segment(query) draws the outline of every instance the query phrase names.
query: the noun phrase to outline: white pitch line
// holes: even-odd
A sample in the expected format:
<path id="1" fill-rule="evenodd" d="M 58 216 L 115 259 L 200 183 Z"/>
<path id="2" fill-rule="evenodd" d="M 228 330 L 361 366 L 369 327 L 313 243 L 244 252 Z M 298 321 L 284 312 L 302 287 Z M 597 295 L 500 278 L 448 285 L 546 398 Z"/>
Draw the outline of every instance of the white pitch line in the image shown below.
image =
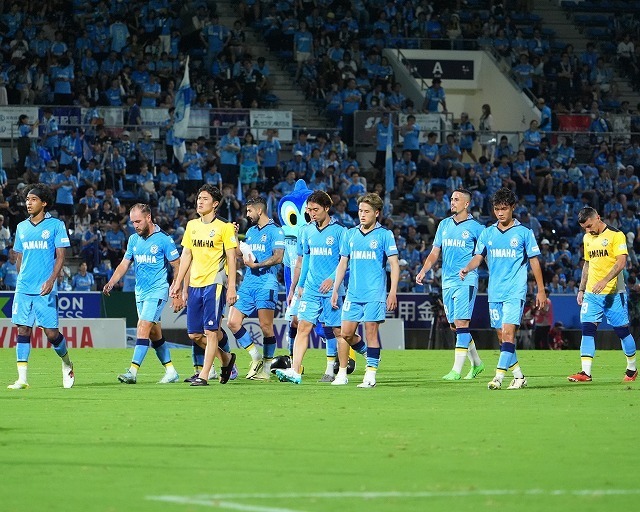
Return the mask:
<path id="1" fill-rule="evenodd" d="M 304 512 L 299 510 L 251 505 L 249 505 L 209 498 L 181 496 L 152 496 L 146 498 L 150 500 L 182 504 L 199 505 L 216 508 L 246 512 Z"/>

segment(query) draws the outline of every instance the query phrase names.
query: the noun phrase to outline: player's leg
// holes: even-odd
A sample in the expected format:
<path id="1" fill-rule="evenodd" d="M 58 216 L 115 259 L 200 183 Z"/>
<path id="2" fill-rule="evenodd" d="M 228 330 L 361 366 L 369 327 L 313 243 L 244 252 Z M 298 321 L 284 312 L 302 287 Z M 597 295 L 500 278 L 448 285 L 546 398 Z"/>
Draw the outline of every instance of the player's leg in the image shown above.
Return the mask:
<path id="1" fill-rule="evenodd" d="M 367 346 L 367 365 L 362 383 L 357 386 L 361 388 L 370 388 L 375 387 L 376 383 L 377 370 L 379 365 L 381 348 L 378 335 L 379 331 L 379 322 L 373 321 L 367 321 L 364 323 L 365 329 L 365 335 Z"/>
<path id="2" fill-rule="evenodd" d="M 198 378 L 203 365 L 206 345 L 206 339 L 204 335 L 204 313 L 203 288 L 199 287 L 188 287 L 187 322 L 187 332 L 189 337 L 192 341 L 192 358 L 194 370 L 194 375 L 184 381 L 190 383 Z"/>
<path id="3" fill-rule="evenodd" d="M 511 370 L 514 377 L 507 389 L 520 389 L 527 386 L 527 382 L 523 374 L 518 361 L 515 344 L 515 336 L 517 328 L 520 324 L 524 307 L 524 301 L 519 298 L 513 298 L 498 304 L 494 303 L 490 303 L 490 312 L 493 323 L 496 316 L 498 318 L 492 326 L 497 329 L 501 329 L 501 350 L 495 377 L 489 384 L 489 389 L 499 389 L 507 369 Z"/>
<path id="4" fill-rule="evenodd" d="M 194 374 L 190 377 L 186 378 L 183 382 L 191 382 L 198 377 L 204 362 L 204 356 L 206 345 L 206 339 L 203 333 L 189 333 L 188 335 L 192 342 L 192 362 L 194 370 Z"/>
<path id="5" fill-rule="evenodd" d="M 149 308 L 148 303 L 145 310 L 145 301 L 140 301 L 136 303 L 138 310 L 139 319 L 137 326 L 137 334 L 136 343 L 131 361 L 130 367 L 125 373 L 118 375 L 118 380 L 123 383 L 130 384 L 135 384 L 137 381 L 137 373 L 147 354 L 150 343 L 150 333 L 154 323 L 143 318 L 149 314 Z"/>
<path id="6" fill-rule="evenodd" d="M 276 346 L 276 341 L 273 324 L 277 302 L 277 290 L 260 289 L 255 291 L 255 299 L 258 312 L 258 317 L 263 336 L 263 347 L 262 368 L 251 378 L 254 380 L 269 380 L 271 373 L 271 365 L 274 358 Z"/>
<path id="7" fill-rule="evenodd" d="M 338 347 L 339 369 L 334 381 L 330 384 L 335 385 L 344 385 L 348 383 L 347 372 L 348 367 L 349 351 L 350 349 L 355 347 L 351 344 L 355 342 L 356 336 L 356 331 L 360 322 L 351 320 L 345 319 L 343 310 L 341 325 L 341 336 L 338 340 Z M 364 345 L 366 351 L 366 346 L 361 338 L 357 343 Z"/>
<path id="8" fill-rule="evenodd" d="M 314 327 L 314 323 L 312 323 L 308 320 L 298 317 L 298 324 L 297 333 L 293 349 L 292 366 L 291 368 L 276 370 L 276 375 L 281 382 L 290 382 L 296 384 L 301 384 L 302 363 L 309 344 L 309 337 L 311 332 Z M 306 301 L 301 301 L 301 307 L 305 306 Z"/>
<path id="9" fill-rule="evenodd" d="M 236 302 L 229 310 L 229 316 L 227 325 L 236 339 L 237 343 L 248 352 L 251 358 L 251 364 L 248 372 L 245 378 L 250 379 L 261 369 L 262 363 L 258 348 L 252 341 L 250 333 L 246 331 L 242 324 L 243 320 L 254 312 L 256 307 L 254 291 L 241 288 L 238 292 L 238 298 Z"/>
<path id="10" fill-rule="evenodd" d="M 226 299 L 225 288 L 221 285 L 216 284 L 205 286 L 203 292 L 203 316 L 204 332 L 207 342 L 203 366 L 198 379 L 191 383 L 191 386 L 198 386 L 207 385 L 214 358 L 218 352 L 218 332 Z M 225 364 L 230 366 L 223 366 L 221 370 L 220 382 L 223 384 L 229 380 L 231 368 L 235 359 L 235 354 L 228 354 L 226 357 L 223 353 L 222 356 L 226 359 Z"/>
<path id="11" fill-rule="evenodd" d="M 338 353 L 338 337 L 340 336 L 341 310 L 343 299 L 339 298 L 337 310 L 332 307 L 330 297 L 321 297 L 320 300 L 321 311 L 318 321 L 322 324 L 320 328 L 323 337 L 325 341 L 326 359 L 326 368 L 320 382 L 333 382 L 334 378 L 334 368 Z"/>
<path id="12" fill-rule="evenodd" d="M 29 387 L 27 376 L 28 363 L 31 347 L 31 343 L 30 339 L 32 330 L 30 326 L 34 325 L 35 317 L 32 301 L 33 296 L 26 295 L 21 293 L 15 293 L 12 308 L 12 323 L 17 325 L 18 331 L 16 347 L 16 355 L 18 378 L 14 383 L 8 386 L 9 389 L 25 389 Z"/>
<path id="13" fill-rule="evenodd" d="M 35 296 L 33 304 L 36 325 L 41 326 L 49 343 L 53 346 L 56 353 L 61 359 L 62 366 L 63 388 L 70 388 L 74 385 L 75 377 L 73 366 L 68 353 L 66 340 L 62 333 L 58 330 L 58 319 L 57 296 L 52 294 L 42 296 Z"/>
<path id="14" fill-rule="evenodd" d="M 455 309 L 458 303 L 458 309 L 461 309 L 459 303 L 461 300 L 459 290 L 466 288 L 466 287 L 450 287 L 443 290 L 442 295 L 443 305 L 446 317 L 452 329 L 456 334 L 456 342 L 454 352 L 454 363 L 451 370 L 441 378 L 444 380 L 452 381 L 461 379 L 461 374 L 462 368 L 467 357 L 470 334 L 468 328 L 468 321 L 460 320 L 461 316 L 461 311 Z"/>
<path id="15" fill-rule="evenodd" d="M 581 361 L 581 371 L 567 377 L 570 382 L 590 382 L 592 379 L 591 373 L 593 359 L 595 355 L 595 338 L 598 326 L 602 320 L 604 315 L 604 295 L 598 295 L 591 293 L 585 293 L 583 297 L 583 301 L 580 312 L 580 319 L 582 327 L 582 333 L 580 349 Z"/>
<path id="16" fill-rule="evenodd" d="M 636 344 L 634 339 L 629 330 L 629 321 L 627 299 L 626 294 L 619 293 L 609 297 L 610 304 L 605 303 L 605 315 L 609 324 L 612 325 L 615 333 L 620 338 L 623 351 L 626 357 L 627 364 L 623 381 L 635 381 L 637 377 L 636 354 Z"/>
<path id="17" fill-rule="evenodd" d="M 488 388 L 492 390 L 496 390 L 501 388 L 504 376 L 511 364 L 513 351 L 509 350 L 513 347 L 506 346 L 502 343 L 503 337 L 503 326 L 502 321 L 503 307 L 503 303 L 495 302 L 489 302 L 489 314 L 491 327 L 496 330 L 500 345 L 500 354 L 496 369 L 496 373 L 494 377 L 488 384 Z"/>
<path id="18" fill-rule="evenodd" d="M 156 353 L 157 357 L 165 369 L 165 373 L 158 383 L 162 384 L 178 382 L 179 376 L 172 362 L 169 348 L 163 335 L 160 322 L 158 322 L 153 324 L 150 334 L 151 343 Z"/>
<path id="19" fill-rule="evenodd" d="M 466 380 L 474 379 L 486 368 L 480 357 L 471 333 L 469 333 L 470 339 L 468 347 L 467 355 L 472 367 L 464 378 Z M 477 294 L 477 287 L 469 286 L 468 295 L 465 296 L 463 291 L 461 305 L 464 310 L 459 317 L 465 319 L 470 320 L 472 317 L 474 307 Z M 467 328 L 469 327 L 467 321 Z"/>

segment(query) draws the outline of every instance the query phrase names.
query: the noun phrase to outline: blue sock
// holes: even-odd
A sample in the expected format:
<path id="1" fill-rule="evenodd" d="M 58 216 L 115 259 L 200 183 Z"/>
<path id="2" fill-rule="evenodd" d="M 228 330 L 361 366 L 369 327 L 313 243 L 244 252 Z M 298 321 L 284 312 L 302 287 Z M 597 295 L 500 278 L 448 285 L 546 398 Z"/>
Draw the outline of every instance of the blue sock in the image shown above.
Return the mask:
<path id="1" fill-rule="evenodd" d="M 471 341 L 472 337 L 470 333 L 469 328 L 456 328 L 456 343 L 455 348 L 461 348 L 468 349 Z"/>
<path id="2" fill-rule="evenodd" d="M 165 365 L 171 362 L 170 350 L 165 342 L 165 338 L 163 336 L 161 339 L 151 342 L 153 347 L 155 350 L 156 354 L 162 365 Z"/>
<path id="3" fill-rule="evenodd" d="M 595 340 L 594 336 L 583 335 L 581 339 L 580 350 L 581 357 L 588 357 L 593 358 L 595 355 Z"/>
<path id="4" fill-rule="evenodd" d="M 228 336 L 225 330 L 224 329 L 220 332 L 222 332 L 222 336 L 220 340 L 219 341 L 218 345 L 221 351 L 228 353 L 230 352 L 230 348 Z"/>
<path id="5" fill-rule="evenodd" d="M 621 340 L 622 349 L 627 357 L 633 357 L 636 352 L 636 346 L 635 341 L 630 333 L 628 326 L 623 327 L 614 327 L 614 331 L 618 336 Z"/>
<path id="6" fill-rule="evenodd" d="M 500 349 L 500 353 L 499 360 L 497 365 L 497 369 L 506 372 L 508 368 L 517 362 L 517 358 L 515 356 L 515 344 L 506 342 L 508 343 L 502 342 Z"/>
<path id="7" fill-rule="evenodd" d="M 380 357 L 380 351 L 381 351 L 380 347 L 368 347 L 366 350 L 367 368 L 377 369 L 379 365 Z"/>
<path id="8" fill-rule="evenodd" d="M 242 348 L 247 349 L 252 343 L 251 339 L 249 334 L 244 327 L 241 327 L 234 335 L 238 343 Z"/>
<path id="9" fill-rule="evenodd" d="M 64 358 L 67 354 L 68 350 L 67 349 L 66 340 L 62 334 L 63 333 L 59 333 L 57 338 L 55 341 L 51 342 L 53 346 L 55 351 L 59 357 Z"/>
<path id="10" fill-rule="evenodd" d="M 337 340 L 333 331 L 333 328 L 324 326 L 324 337 L 326 341 L 326 356 L 334 358 L 337 357 Z"/>
<path id="11" fill-rule="evenodd" d="M 132 361 L 132 365 L 140 367 L 147 353 L 149 346 L 150 340 L 147 338 L 137 338 L 133 356 Z"/>
<path id="12" fill-rule="evenodd" d="M 198 371 L 202 368 L 204 361 L 205 349 L 199 346 L 197 343 L 193 342 L 192 351 L 192 359 L 193 365 L 196 371 Z"/>
<path id="13" fill-rule="evenodd" d="M 276 347 L 276 336 L 271 336 L 269 337 L 264 337 L 263 342 L 263 357 L 266 359 L 273 359 Z"/>
<path id="14" fill-rule="evenodd" d="M 30 337 L 22 335 L 17 335 L 16 354 L 16 358 L 18 363 L 27 363 L 29 358 L 31 348 Z"/>
<path id="15" fill-rule="evenodd" d="M 363 339 L 362 338 L 359 342 L 354 345 L 351 346 L 352 349 L 357 352 L 363 355 L 367 354 L 367 347 Z"/>
<path id="16" fill-rule="evenodd" d="M 297 335 L 297 328 L 293 327 L 289 327 L 288 342 L 288 347 L 289 353 L 292 357 L 293 352 L 293 348 L 295 340 L 295 338 Z"/>

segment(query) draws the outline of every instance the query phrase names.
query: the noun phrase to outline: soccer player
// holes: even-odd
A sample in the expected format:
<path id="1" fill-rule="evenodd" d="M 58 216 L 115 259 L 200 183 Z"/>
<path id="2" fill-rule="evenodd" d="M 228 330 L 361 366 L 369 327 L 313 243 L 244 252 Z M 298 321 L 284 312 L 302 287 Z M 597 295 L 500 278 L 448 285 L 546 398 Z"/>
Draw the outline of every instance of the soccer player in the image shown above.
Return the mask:
<path id="1" fill-rule="evenodd" d="M 527 381 L 519 365 L 515 349 L 515 332 L 520 323 L 526 299 L 528 266 L 530 265 L 537 284 L 536 308 L 540 308 L 545 304 L 546 298 L 540 264 L 537 257 L 540 253 L 535 237 L 532 231 L 513 218 L 513 212 L 517 203 L 516 195 L 509 188 L 500 188 L 493 197 L 493 209 L 497 222 L 483 230 L 477 240 L 473 258 L 458 274 L 463 280 L 485 260 L 489 271 L 488 298 L 491 327 L 497 330 L 498 337 L 501 341 L 500 354 L 495 377 L 487 384 L 490 390 L 500 389 L 506 370 L 511 369 L 514 377 L 507 389 L 520 389 L 527 386 Z"/>
<path id="2" fill-rule="evenodd" d="M 476 298 L 478 277 L 476 270 L 472 271 L 464 282 L 461 281 L 458 272 L 472 259 L 477 239 L 484 228 L 468 211 L 471 200 L 471 193 L 464 189 L 458 189 L 451 194 L 451 216 L 442 220 L 438 225 L 432 249 L 425 261 L 423 267 L 416 276 L 416 282 L 421 285 L 425 275 L 437 261 L 440 254 L 442 254 L 442 292 L 445 313 L 452 329 L 456 332 L 456 340 L 454 364 L 450 372 L 443 377 L 444 380 L 460 380 L 462 368 L 467 356 L 473 365 L 464 379 L 474 379 L 486 368 L 480 358 L 469 330 L 469 326 Z"/>
<path id="3" fill-rule="evenodd" d="M 570 382 L 590 382 L 592 378 L 591 373 L 593 358 L 595 354 L 595 337 L 598 326 L 604 317 L 621 340 L 622 347 L 627 359 L 627 366 L 623 381 L 635 381 L 638 374 L 636 364 L 636 344 L 629 330 L 628 299 L 622 271 L 626 266 L 628 251 L 624 233 L 605 224 L 595 210 L 588 206 L 581 209 L 578 214 L 578 222 L 584 231 L 584 263 L 576 302 L 581 306 L 580 319 L 582 324 L 581 355 L 582 371 L 568 377 Z"/>
<path id="4" fill-rule="evenodd" d="M 246 249 L 241 253 L 247 269 L 242 283 L 238 291 L 238 300 L 229 312 L 228 326 L 238 342 L 251 356 L 252 361 L 246 378 L 253 380 L 268 380 L 270 376 L 270 368 L 273 361 L 276 345 L 276 340 L 273 327 L 273 321 L 278 298 L 278 282 L 277 278 L 278 266 L 283 260 L 285 243 L 283 230 L 267 216 L 267 207 L 265 198 L 258 196 L 248 200 L 246 204 L 247 217 L 254 225 L 249 228 L 245 236 Z M 261 358 L 257 348 L 252 341 L 250 335 L 242 325 L 244 319 L 257 310 L 263 337 L 263 354 Z"/>
<path id="5" fill-rule="evenodd" d="M 190 220 L 187 224 L 182 242 L 183 248 L 178 272 L 170 289 L 170 296 L 177 300 L 182 299 L 182 285 L 189 270 L 188 291 L 187 326 L 189 337 L 196 342 L 206 338 L 205 356 L 199 377 L 192 380 L 190 386 L 207 386 L 209 375 L 219 344 L 219 329 L 226 295 L 226 303 L 230 306 L 236 302 L 236 256 L 237 240 L 233 225 L 216 217 L 217 209 L 222 199 L 222 195 L 219 189 L 209 184 L 205 184 L 198 189 L 196 210 L 200 218 Z M 230 378 L 236 356 L 232 353 L 222 352 L 223 365 L 221 369 L 220 383 L 225 384 Z"/>
<path id="6" fill-rule="evenodd" d="M 349 230 L 340 247 L 340 262 L 337 269 L 331 299 L 332 307 L 337 309 L 339 305 L 340 290 L 348 265 L 350 272 L 346 296 L 342 306 L 341 331 L 343 342 L 339 340 L 339 371 L 331 385 L 344 385 L 348 383 L 347 370 L 349 346 L 361 354 L 366 353 L 367 365 L 363 381 L 358 387 L 371 388 L 376 386 L 376 375 L 380 358 L 379 324 L 385 321 L 386 310 L 393 311 L 397 305 L 396 293 L 400 273 L 396 243 L 392 232 L 382 227 L 378 221 L 383 205 L 382 199 L 376 193 L 369 193 L 358 198 L 358 213 L 360 225 Z M 362 339 L 356 341 L 356 331 L 358 324 L 363 322 L 365 326 L 366 346 Z M 387 278 L 385 268 L 387 258 L 390 265 L 391 283 L 385 306 L 385 301 Z"/>
<path id="7" fill-rule="evenodd" d="M 46 210 L 53 205 L 53 194 L 48 186 L 40 184 L 33 187 L 26 196 L 25 202 L 29 218 L 19 223 L 17 227 L 13 250 L 17 253 L 18 276 L 12 309 L 12 323 L 18 326 L 16 350 L 18 377 L 14 384 L 9 385 L 8 389 L 25 389 L 29 387 L 27 376 L 27 368 L 31 345 L 30 338 L 34 324 L 42 328 L 47 339 L 62 360 L 63 388 L 71 388 L 74 384 L 75 378 L 73 366 L 68 353 L 65 337 L 58 331 L 57 278 L 64 265 L 66 247 L 70 247 L 69 237 L 63 222 L 52 217 Z"/>
<path id="8" fill-rule="evenodd" d="M 127 272 L 133 260 L 135 271 L 135 292 L 138 315 L 137 338 L 130 369 L 117 377 L 120 382 L 134 385 L 137 381 L 137 374 L 151 343 L 159 360 L 165 369 L 165 374 L 158 383 L 163 384 L 177 382 L 179 377 L 172 363 L 169 349 L 166 344 L 162 331 L 160 321 L 163 309 L 168 299 L 169 282 L 166 264 L 167 260 L 173 268 L 173 275 L 177 276 L 180 256 L 172 238 L 160 229 L 153 221 L 150 208 L 147 204 L 137 203 L 130 209 L 129 218 L 136 232 L 129 237 L 126 251 L 122 260 L 115 270 L 111 278 L 104 286 L 103 293 L 108 296 L 114 287 Z"/>
<path id="9" fill-rule="evenodd" d="M 340 256 L 339 249 L 347 231 L 345 227 L 330 216 L 329 211 L 333 203 L 329 195 L 323 191 L 315 191 L 307 199 L 307 209 L 313 222 L 303 230 L 301 238 L 303 257 L 302 267 L 298 287 L 304 289 L 298 305 L 298 326 L 294 346 L 292 368 L 276 370 L 276 374 L 281 381 L 287 381 L 297 384 L 301 384 L 302 362 L 309 344 L 309 336 L 315 325 L 320 321 L 323 325 L 323 332 L 327 347 L 327 364 L 325 372 L 320 382 L 334 382 L 333 368 L 337 353 L 337 338 L 340 334 L 341 316 L 340 309 L 331 306 L 331 293 Z M 338 307 L 341 308 L 344 295 L 344 286 L 340 285 L 338 292 Z"/>

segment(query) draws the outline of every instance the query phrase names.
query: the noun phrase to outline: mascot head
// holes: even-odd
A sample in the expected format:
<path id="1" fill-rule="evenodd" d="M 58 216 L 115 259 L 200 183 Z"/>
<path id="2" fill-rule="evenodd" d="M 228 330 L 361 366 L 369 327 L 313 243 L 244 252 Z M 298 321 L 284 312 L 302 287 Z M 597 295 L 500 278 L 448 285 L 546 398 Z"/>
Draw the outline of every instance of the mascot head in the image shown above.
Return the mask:
<path id="1" fill-rule="evenodd" d="M 300 228 L 306 223 L 310 221 L 310 217 L 306 212 L 306 202 L 312 191 L 307 186 L 304 180 L 298 179 L 292 193 L 282 197 L 278 206 L 278 212 L 281 226 L 286 237 L 297 237 Z"/>

